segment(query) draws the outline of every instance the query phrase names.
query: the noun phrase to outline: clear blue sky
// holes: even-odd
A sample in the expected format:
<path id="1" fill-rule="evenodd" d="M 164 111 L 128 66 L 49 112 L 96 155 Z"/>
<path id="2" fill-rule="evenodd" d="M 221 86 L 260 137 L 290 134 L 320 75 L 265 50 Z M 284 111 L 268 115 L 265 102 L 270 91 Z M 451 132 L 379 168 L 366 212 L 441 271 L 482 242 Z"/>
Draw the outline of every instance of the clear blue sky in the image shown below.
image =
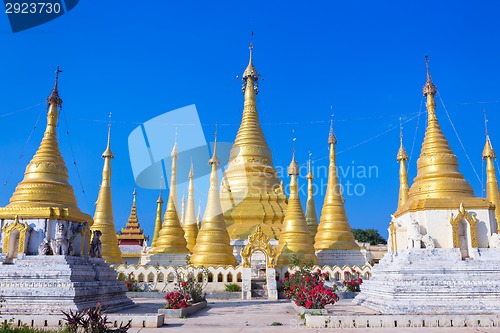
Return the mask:
<path id="1" fill-rule="evenodd" d="M 265 79 L 261 84 L 258 105 L 262 126 L 277 166 L 289 164 L 292 138 L 296 137 L 296 158 L 304 164 L 310 149 L 317 168 L 327 165 L 327 141 L 331 104 L 334 112 L 339 166 L 349 173 L 341 181 L 362 185 L 363 195 L 346 196 L 346 209 L 352 228 L 378 228 L 385 237 L 389 220 L 397 205 L 398 167 L 395 158 L 399 143 L 399 116 L 404 120 L 404 141 L 409 155 L 415 138 L 410 170 L 410 183 L 414 177 L 425 126 L 425 113 L 418 119 L 418 112 L 423 110 L 421 90 L 425 80 L 424 56 L 429 53 L 433 78 L 463 144 L 480 178 L 483 173 L 481 154 L 484 143 L 483 107 L 487 109 L 492 144 L 500 150 L 500 61 L 500 6 L 497 2 L 443 1 L 436 2 L 360 1 L 289 2 L 284 6 L 263 1 L 243 2 L 171 2 L 159 1 L 82 1 L 69 13 L 47 24 L 16 34 L 11 33 L 6 14 L 0 14 L 0 36 L 2 43 L 0 78 L 3 83 L 0 92 L 0 130 L 2 134 L 0 162 L 0 205 L 6 205 L 41 139 L 45 122 L 45 114 L 25 146 L 40 113 L 45 111 L 42 104 L 52 88 L 54 68 L 59 64 L 62 70 L 60 90 L 64 103 L 59 129 L 60 144 L 81 209 L 92 215 L 101 177 L 102 163 L 101 154 L 105 147 L 108 113 L 113 111 L 113 200 L 116 229 L 124 226 L 129 213 L 134 182 L 128 152 L 127 137 L 136 126 L 162 113 L 191 104 L 196 104 L 206 137 L 210 142 L 216 120 L 220 123 L 219 141 L 233 141 L 241 118 L 242 104 L 241 81 L 234 79 L 246 68 L 250 30 L 254 32 L 254 64 Z M 464 152 L 438 98 L 437 114 L 442 127 L 459 161 L 461 170 L 474 188 L 476 195 L 482 195 L 482 186 Z M 138 189 L 138 212 L 141 223 L 147 234 L 152 234 L 155 214 L 157 191 Z M 346 167 L 377 167 L 370 178 L 353 177 Z M 324 198 L 317 196 L 318 214 Z M 197 199 L 204 200 L 206 193 L 197 193 Z M 79 178 L 73 163 L 74 159 L 78 164 Z"/>

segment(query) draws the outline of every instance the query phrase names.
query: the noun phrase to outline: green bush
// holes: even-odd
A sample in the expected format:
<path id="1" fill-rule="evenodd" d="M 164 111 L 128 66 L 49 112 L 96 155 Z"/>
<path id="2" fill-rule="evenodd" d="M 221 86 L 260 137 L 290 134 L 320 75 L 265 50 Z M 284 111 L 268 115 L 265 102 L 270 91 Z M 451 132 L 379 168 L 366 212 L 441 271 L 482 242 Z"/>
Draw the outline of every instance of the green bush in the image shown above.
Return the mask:
<path id="1" fill-rule="evenodd" d="M 241 291 L 241 287 L 238 284 L 232 283 L 225 285 L 225 291 L 228 292 L 239 292 Z"/>

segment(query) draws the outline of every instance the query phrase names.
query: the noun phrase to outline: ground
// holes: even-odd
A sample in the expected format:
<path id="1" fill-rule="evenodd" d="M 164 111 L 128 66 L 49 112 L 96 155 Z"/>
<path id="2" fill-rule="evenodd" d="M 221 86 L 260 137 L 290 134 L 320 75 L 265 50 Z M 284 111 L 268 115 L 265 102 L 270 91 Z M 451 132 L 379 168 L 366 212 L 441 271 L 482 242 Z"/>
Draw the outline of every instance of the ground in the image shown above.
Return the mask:
<path id="1" fill-rule="evenodd" d="M 131 328 L 128 333 L 195 332 L 215 332 L 219 333 L 234 332 L 291 332 L 298 331 L 325 332 L 340 331 L 331 329 L 318 329 L 308 328 L 303 325 L 303 321 L 286 300 L 273 301 L 261 300 L 244 301 L 238 300 L 212 300 L 208 301 L 208 307 L 186 318 L 173 318 L 167 319 L 168 324 L 160 328 Z M 342 329 L 341 331 L 347 333 L 353 332 L 358 333 L 368 332 L 373 333 L 382 331 L 389 333 L 410 332 L 408 333 L 427 332 L 432 333 L 437 332 L 441 333 L 462 332 L 500 332 L 500 328 L 394 328 L 382 329 L 378 328 L 360 329 Z M 162 300 L 152 299 L 133 299 L 143 309 L 148 309 L 153 312 L 162 305 Z M 276 325 L 281 322 L 281 326 L 272 326 Z"/>

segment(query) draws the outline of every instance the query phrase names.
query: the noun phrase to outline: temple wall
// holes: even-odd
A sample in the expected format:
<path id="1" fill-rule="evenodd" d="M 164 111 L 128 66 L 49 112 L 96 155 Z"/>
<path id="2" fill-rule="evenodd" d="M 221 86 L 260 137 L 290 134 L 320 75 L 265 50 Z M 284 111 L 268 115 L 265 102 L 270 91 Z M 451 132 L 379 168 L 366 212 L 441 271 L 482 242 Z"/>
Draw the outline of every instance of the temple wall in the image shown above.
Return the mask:
<path id="1" fill-rule="evenodd" d="M 166 267 L 162 266 L 124 265 L 120 265 L 114 268 L 118 273 L 122 273 L 129 277 L 130 273 L 142 288 L 146 286 L 147 290 L 170 291 L 174 289 L 178 275 L 193 273 L 195 277 L 203 276 L 202 269 L 189 266 L 174 267 L 170 266 Z M 204 292 L 225 291 L 226 284 L 233 283 L 237 284 L 241 286 L 243 267 L 239 265 L 237 266 L 210 266 L 206 268 L 211 276 L 206 284 Z M 313 266 L 313 270 L 320 269 L 322 272 L 327 273 L 327 279 L 330 283 L 341 282 L 347 278 L 352 274 L 352 270 L 356 271 L 355 275 L 368 280 L 371 276 L 372 266 L 366 265 L 362 267 L 356 266 Z M 276 275 L 276 280 L 281 280 L 286 276 L 297 269 L 285 267 L 282 269 L 275 267 Z"/>
<path id="2" fill-rule="evenodd" d="M 435 248 L 453 248 L 453 229 L 450 220 L 451 216 L 457 216 L 460 211 L 448 209 L 449 210 L 429 210 L 413 212 L 409 212 L 394 219 L 398 224 L 396 239 L 398 251 L 408 248 L 408 239 L 412 233 L 412 221 L 418 221 L 420 228 L 420 233 L 423 235 L 427 234 L 434 240 Z M 475 213 L 478 222 L 476 227 L 478 244 L 479 249 L 488 247 L 488 237 L 494 232 L 496 232 L 496 223 L 493 210 L 480 209 L 482 210 L 466 210 L 470 214 Z M 467 221 L 464 218 L 462 222 L 466 224 L 465 234 L 469 250 L 472 248 L 471 239 L 471 230 Z"/>

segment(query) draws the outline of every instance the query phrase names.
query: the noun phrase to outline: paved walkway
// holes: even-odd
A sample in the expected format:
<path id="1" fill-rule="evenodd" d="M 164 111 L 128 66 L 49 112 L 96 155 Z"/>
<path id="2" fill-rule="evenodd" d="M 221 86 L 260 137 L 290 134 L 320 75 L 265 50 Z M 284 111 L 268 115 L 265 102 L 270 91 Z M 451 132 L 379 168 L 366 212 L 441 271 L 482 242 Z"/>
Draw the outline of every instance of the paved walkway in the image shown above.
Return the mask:
<path id="1" fill-rule="evenodd" d="M 130 329 L 128 333 L 140 333 L 196 332 L 215 332 L 219 333 L 234 332 L 291 332 L 298 331 L 321 332 L 365 333 L 365 332 L 376 333 L 380 332 L 395 333 L 403 332 L 416 333 L 422 332 L 427 333 L 477 332 L 486 333 L 493 332 L 500 333 L 500 328 L 391 328 L 383 329 L 379 328 L 363 329 L 318 329 L 308 328 L 303 325 L 303 321 L 291 306 L 289 302 L 284 300 L 274 301 L 264 301 L 254 300 L 250 301 L 232 300 L 209 300 L 208 307 L 186 318 L 173 318 L 167 319 L 168 324 L 160 328 L 145 328 L 141 329 L 135 328 Z M 140 303 L 142 309 L 147 308 L 155 311 L 163 304 L 163 300 L 141 299 L 134 299 L 135 303 Z M 337 304 L 339 310 L 342 304 Z"/>

